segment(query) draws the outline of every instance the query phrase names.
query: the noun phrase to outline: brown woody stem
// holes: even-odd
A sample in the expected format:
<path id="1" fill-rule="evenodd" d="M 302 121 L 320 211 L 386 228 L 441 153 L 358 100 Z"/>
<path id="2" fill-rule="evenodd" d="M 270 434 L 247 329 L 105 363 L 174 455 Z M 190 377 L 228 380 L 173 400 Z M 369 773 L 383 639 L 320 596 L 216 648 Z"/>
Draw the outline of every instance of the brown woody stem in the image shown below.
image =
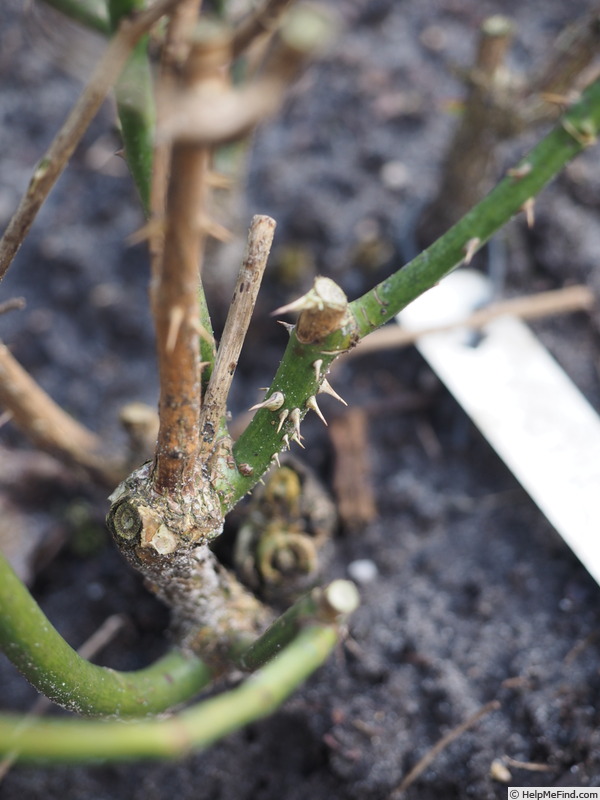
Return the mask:
<path id="1" fill-rule="evenodd" d="M 239 24 L 234 32 L 232 44 L 232 53 L 235 58 L 245 51 L 255 40 L 264 35 L 272 34 L 282 15 L 290 5 L 292 0 L 264 0 L 262 4 L 243 19 Z"/>
<path id="2" fill-rule="evenodd" d="M 161 16 L 169 12 L 180 0 L 158 0 L 146 10 L 123 20 L 95 70 L 91 79 L 57 135 L 37 166 L 24 196 L 10 221 L 0 242 L 0 280 L 3 278 L 43 203 L 69 160 L 87 128 L 103 102 L 108 92 L 119 76 L 137 42 Z"/>
<path id="3" fill-rule="evenodd" d="M 154 276 L 152 290 L 152 303 L 155 320 L 160 383 L 159 417 L 160 424 L 153 477 L 155 489 L 160 493 L 168 493 L 192 482 L 197 469 L 200 444 L 199 418 L 201 405 L 201 364 L 198 337 L 200 326 L 199 308 L 201 263 L 206 235 L 208 180 L 211 157 L 210 148 L 177 140 L 173 146 L 171 157 L 171 173 L 168 191 L 164 246 L 159 274 Z M 207 84 L 213 90 L 223 81 L 222 71 L 229 59 L 229 42 L 211 32 L 211 38 L 193 43 L 181 80 L 186 88 Z"/>
<path id="4" fill-rule="evenodd" d="M 108 457 L 101 439 L 60 408 L 19 364 L 5 345 L 0 343 L 0 404 L 11 412 L 13 422 L 26 433 L 35 444 L 42 449 L 59 455 L 70 463 L 78 465 L 106 485 L 112 487 L 122 478 L 123 464 Z"/>
<path id="5" fill-rule="evenodd" d="M 200 420 L 200 428 L 203 440 L 210 446 L 214 439 L 214 435 L 225 418 L 227 398 L 239 356 L 248 328 L 270 251 L 276 224 L 274 220 L 267 216 L 255 215 L 252 220 L 248 235 L 246 250 L 240 272 L 238 277 L 211 378 L 204 399 Z"/>

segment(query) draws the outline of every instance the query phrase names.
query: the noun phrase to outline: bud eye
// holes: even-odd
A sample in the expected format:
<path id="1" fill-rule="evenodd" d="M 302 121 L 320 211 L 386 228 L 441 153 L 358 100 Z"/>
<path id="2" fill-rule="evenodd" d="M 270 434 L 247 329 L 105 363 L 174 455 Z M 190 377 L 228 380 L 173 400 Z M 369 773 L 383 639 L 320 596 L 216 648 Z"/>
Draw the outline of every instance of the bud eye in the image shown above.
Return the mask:
<path id="1" fill-rule="evenodd" d="M 140 535 L 142 528 L 142 521 L 139 513 L 136 507 L 126 499 L 120 503 L 109 512 L 108 519 L 108 523 L 114 536 L 118 538 L 130 541 L 134 539 Z"/>

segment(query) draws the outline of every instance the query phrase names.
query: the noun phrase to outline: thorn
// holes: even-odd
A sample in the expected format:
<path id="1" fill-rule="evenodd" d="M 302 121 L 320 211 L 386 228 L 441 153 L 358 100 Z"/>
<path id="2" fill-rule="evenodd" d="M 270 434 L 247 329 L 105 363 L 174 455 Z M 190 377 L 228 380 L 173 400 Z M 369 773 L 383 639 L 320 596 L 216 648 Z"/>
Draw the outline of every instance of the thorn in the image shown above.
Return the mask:
<path id="1" fill-rule="evenodd" d="M 583 147 L 588 147 L 596 142 L 596 131 L 595 127 L 590 120 L 583 120 L 578 127 L 568 120 L 563 118 L 561 122 L 562 127 Z"/>
<path id="2" fill-rule="evenodd" d="M 201 338 L 209 344 L 214 345 L 215 343 L 215 339 L 210 333 L 202 324 L 197 318 L 193 318 L 190 322 L 190 326 L 194 332 L 198 334 L 200 338 Z"/>
<path id="3" fill-rule="evenodd" d="M 464 264 L 469 265 L 479 246 L 481 242 L 480 238 L 475 237 L 468 240 L 463 249 L 464 254 L 465 252 Z"/>
<path id="4" fill-rule="evenodd" d="M 120 148 L 114 152 L 114 156 L 121 158 L 125 161 L 125 152 L 124 148 Z"/>
<path id="5" fill-rule="evenodd" d="M 325 425 L 327 426 L 328 424 L 326 420 L 318 406 L 315 396 L 310 396 L 306 402 L 306 407 L 314 411 Z"/>
<path id="6" fill-rule="evenodd" d="M 294 427 L 295 433 L 295 437 L 300 437 L 300 430 L 301 414 L 299 408 L 294 408 L 290 413 L 290 420 Z"/>
<path id="7" fill-rule="evenodd" d="M 161 234 L 164 230 L 164 219 L 154 218 L 149 221 L 136 231 L 135 231 L 127 237 L 127 244 L 131 246 L 139 244 L 157 235 Z"/>
<path id="8" fill-rule="evenodd" d="M 256 404 L 249 409 L 249 411 L 253 411 L 265 408 L 272 411 L 275 411 L 282 407 L 285 400 L 283 393 L 279 392 L 274 392 L 271 396 L 261 403 Z"/>
<path id="9" fill-rule="evenodd" d="M 272 462 L 274 460 L 279 468 L 281 467 L 281 463 L 279 458 L 279 454 L 277 453 L 275 453 L 272 458 Z"/>
<path id="10" fill-rule="evenodd" d="M 519 180 L 523 178 L 529 174 L 532 170 L 532 166 L 528 161 L 518 166 L 508 169 L 506 174 L 509 177 Z"/>
<path id="11" fill-rule="evenodd" d="M 327 380 L 326 379 L 322 382 L 319 393 L 324 393 L 330 395 L 339 401 L 346 406 L 349 404 L 335 392 Z"/>
<path id="12" fill-rule="evenodd" d="M 529 229 L 533 228 L 535 221 L 535 217 L 534 210 L 535 202 L 534 198 L 528 198 L 525 202 L 521 207 L 521 209 L 525 214 L 527 225 Z"/>
<path id="13" fill-rule="evenodd" d="M 231 241 L 233 238 L 233 234 L 224 226 L 206 216 L 202 215 L 198 221 L 198 226 L 199 230 L 218 241 L 226 243 Z"/>
<path id="14" fill-rule="evenodd" d="M 314 362 L 313 362 L 312 366 L 315 372 L 315 376 L 317 381 L 319 381 L 321 376 L 321 370 L 323 363 L 323 359 L 319 359 Z"/>
<path id="15" fill-rule="evenodd" d="M 284 327 L 290 336 L 295 326 L 291 324 L 281 320 L 277 320 L 278 323 Z"/>
<path id="16" fill-rule="evenodd" d="M 580 93 L 576 92 L 568 94 L 564 94 L 549 92 L 541 92 L 539 96 L 544 102 L 559 106 L 563 112 L 580 99 Z"/>
<path id="17" fill-rule="evenodd" d="M 207 183 L 210 187 L 220 189 L 232 189 L 234 181 L 228 176 L 222 173 L 213 170 L 207 171 L 206 177 Z"/>
<path id="18" fill-rule="evenodd" d="M 277 432 L 278 434 L 281 430 L 283 425 L 289 414 L 289 409 L 284 409 L 280 412 L 279 417 L 279 424 L 277 428 Z"/>
<path id="19" fill-rule="evenodd" d="M 169 316 L 169 326 L 166 341 L 166 350 L 168 354 L 172 353 L 175 347 L 177 340 L 185 314 L 184 309 L 180 306 L 176 306 L 171 309 Z"/>
<path id="20" fill-rule="evenodd" d="M 312 288 L 308 293 L 293 301 L 274 310 L 271 314 L 271 316 L 282 313 L 301 311 L 308 309 L 313 309 L 319 303 L 315 299 L 315 294 Z"/>
<path id="21" fill-rule="evenodd" d="M 291 437 L 291 440 L 296 442 L 302 449 L 305 449 L 305 446 L 303 445 L 299 436 L 297 433 L 293 433 L 295 434 Z"/>
<path id="22" fill-rule="evenodd" d="M 285 446 L 289 451 L 290 447 L 290 442 L 289 438 L 287 434 L 284 434 L 283 438 L 282 436 L 282 440 L 284 443 Z"/>

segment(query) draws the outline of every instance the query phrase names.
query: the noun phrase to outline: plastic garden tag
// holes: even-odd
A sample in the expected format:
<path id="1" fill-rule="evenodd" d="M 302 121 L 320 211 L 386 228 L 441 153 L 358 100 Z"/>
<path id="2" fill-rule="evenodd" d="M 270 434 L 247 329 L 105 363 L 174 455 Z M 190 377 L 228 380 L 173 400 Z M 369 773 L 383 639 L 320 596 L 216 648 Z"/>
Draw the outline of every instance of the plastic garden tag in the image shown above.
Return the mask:
<path id="1" fill-rule="evenodd" d="M 490 321 L 480 333 L 461 328 L 425 335 L 418 340 L 418 349 L 596 581 L 600 584 L 600 418 L 562 369 L 525 324 L 515 317 L 506 316 Z M 456 322 L 491 300 L 491 285 L 485 277 L 471 270 L 461 269 L 447 277 L 400 313 L 396 320 L 405 328 L 412 331 Z"/>

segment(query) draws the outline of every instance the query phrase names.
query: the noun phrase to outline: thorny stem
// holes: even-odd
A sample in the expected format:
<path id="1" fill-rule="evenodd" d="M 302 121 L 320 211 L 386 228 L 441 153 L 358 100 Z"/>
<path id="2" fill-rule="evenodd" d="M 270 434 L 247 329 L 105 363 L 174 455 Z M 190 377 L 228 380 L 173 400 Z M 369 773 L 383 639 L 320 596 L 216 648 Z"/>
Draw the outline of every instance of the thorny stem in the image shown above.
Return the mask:
<path id="1" fill-rule="evenodd" d="M 151 289 L 152 305 L 155 320 L 160 387 L 159 413 L 160 424 L 153 476 L 154 486 L 159 493 L 172 492 L 190 484 L 196 474 L 200 447 L 201 367 L 198 339 L 200 327 L 199 308 L 201 259 L 208 226 L 207 211 L 208 176 L 212 153 L 208 147 L 177 141 L 173 146 L 171 157 L 171 174 L 167 198 L 166 225 L 161 267 Z M 204 42 L 200 41 L 192 48 L 184 70 L 183 81 L 188 88 L 205 84 L 213 88 L 223 82 L 221 74 L 229 59 L 228 40 L 212 36 Z"/>
<path id="2" fill-rule="evenodd" d="M 479 203 L 445 234 L 409 263 L 361 297 L 351 303 L 350 308 L 355 319 L 360 337 L 365 336 L 393 317 L 409 303 L 436 283 L 465 260 L 467 252 L 479 249 L 532 198 L 573 158 L 586 147 L 595 143 L 596 134 L 600 126 L 600 80 L 596 80 L 583 94 L 579 102 L 570 109 L 552 131 L 520 161 L 513 173 L 508 175 Z"/>
<path id="3" fill-rule="evenodd" d="M 193 28 L 198 16 L 200 0 L 182 0 L 173 10 L 169 18 L 164 47 L 162 49 L 157 81 L 156 104 L 157 127 L 159 129 L 166 114 L 165 99 L 171 95 L 177 84 L 178 73 L 187 59 L 191 45 L 189 31 Z M 151 183 L 150 198 L 151 220 L 151 230 L 149 238 L 152 281 L 157 282 L 162 263 L 167 189 L 170 171 L 171 143 L 164 140 L 154 142 L 153 166 L 152 174 L 149 178 Z"/>
<path id="4" fill-rule="evenodd" d="M 128 760 L 139 758 L 164 758 L 181 757 L 193 750 L 204 748 L 243 725 L 266 716 L 273 711 L 326 660 L 338 641 L 338 628 L 331 624 L 312 624 L 301 632 L 277 657 L 237 688 L 206 701 L 171 717 L 129 722 L 107 722 L 88 720 L 41 720 L 23 730 L 19 729 L 21 718 L 15 715 L 0 715 L 0 751 L 18 751 L 20 760 L 42 758 L 75 762 L 101 759 Z"/>
<path id="5" fill-rule="evenodd" d="M 274 454 L 288 447 L 296 431 L 291 412 L 296 409 L 301 420 L 309 408 L 308 402 L 327 386 L 323 380 L 333 360 L 393 317 L 409 303 L 435 284 L 465 260 L 467 253 L 478 249 L 550 181 L 566 163 L 594 141 L 600 122 L 600 81 L 596 81 L 585 92 L 580 101 L 569 110 L 561 121 L 520 163 L 513 174 L 509 175 L 459 222 L 420 255 L 361 297 L 349 304 L 347 314 L 337 330 L 318 344 L 299 342 L 296 329 L 291 332 L 289 343 L 266 398 L 278 392 L 285 396 L 284 404 L 275 409 L 260 408 L 233 448 L 237 469 L 222 472 L 219 487 L 223 508 L 228 511 L 249 490 L 268 467 Z"/>
<path id="6" fill-rule="evenodd" d="M 170 103 L 168 116 L 163 121 L 158 132 L 159 138 L 193 142 L 198 145 L 215 146 L 238 140 L 245 136 L 280 107 L 282 96 L 307 60 L 326 45 L 332 34 L 332 19 L 318 7 L 306 6 L 292 9 L 284 18 L 259 77 L 248 81 L 239 88 L 231 88 L 218 94 L 199 95 L 195 93 L 183 92 Z"/>
<path id="7" fill-rule="evenodd" d="M 116 35 L 109 43 L 88 84 L 57 135 L 36 167 L 26 192 L 8 225 L 0 242 L 0 280 L 3 278 L 43 203 L 68 162 L 80 140 L 105 98 L 109 90 L 118 78 L 136 44 L 160 17 L 169 12 L 181 0 L 157 0 L 152 6 L 133 17 L 123 20 Z"/>

